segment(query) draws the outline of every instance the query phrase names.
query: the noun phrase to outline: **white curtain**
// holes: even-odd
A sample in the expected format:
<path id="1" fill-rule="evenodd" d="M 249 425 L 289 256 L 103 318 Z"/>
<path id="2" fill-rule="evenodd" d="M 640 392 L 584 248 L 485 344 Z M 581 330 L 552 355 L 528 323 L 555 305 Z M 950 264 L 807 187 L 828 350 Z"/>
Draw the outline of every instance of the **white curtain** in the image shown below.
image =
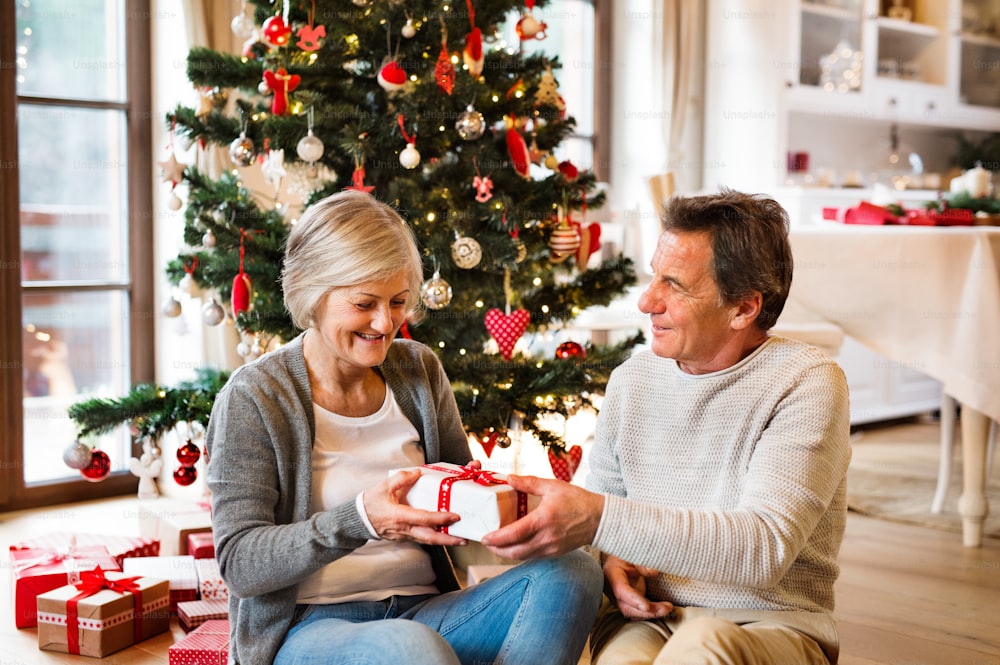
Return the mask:
<path id="1" fill-rule="evenodd" d="M 705 7 L 702 0 L 654 0 L 654 16 L 660 19 L 655 23 L 653 51 L 654 55 L 653 82 L 662 111 L 663 125 L 662 130 L 667 158 L 666 170 L 673 172 L 678 191 L 691 191 L 701 188 L 703 95 L 704 85 Z"/>

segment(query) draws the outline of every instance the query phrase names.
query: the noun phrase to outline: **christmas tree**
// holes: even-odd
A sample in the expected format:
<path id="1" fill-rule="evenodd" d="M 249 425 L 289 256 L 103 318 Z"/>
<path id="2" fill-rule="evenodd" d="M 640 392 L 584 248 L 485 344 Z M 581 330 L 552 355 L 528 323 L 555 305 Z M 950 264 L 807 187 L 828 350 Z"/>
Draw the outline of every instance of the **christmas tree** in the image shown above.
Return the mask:
<path id="1" fill-rule="evenodd" d="M 188 56 L 188 78 L 203 95 L 199 108 L 177 107 L 166 119 L 175 140 L 225 147 L 235 167 L 216 178 L 177 161 L 172 151 L 162 164 L 164 181 L 186 193 L 184 241 L 188 247 L 166 267 L 170 282 L 214 295 L 202 311 L 205 324 L 214 325 L 231 316 L 240 335 L 239 354 L 250 360 L 298 334 L 283 306 L 279 281 L 284 241 L 292 218 L 286 205 L 260 205 L 243 182 L 248 170 L 259 169 L 276 190 L 291 169 L 302 173 L 308 192 L 304 206 L 344 188 L 361 189 L 393 205 L 413 227 L 425 259 L 424 317 L 405 325 L 401 333 L 436 349 L 452 383 L 466 429 L 489 451 L 508 442 L 505 434 L 513 416 L 555 454 L 566 453 L 566 441 L 543 423 L 550 414 L 568 415 L 602 392 L 610 373 L 641 339 L 641 335 L 611 347 L 567 342 L 541 356 L 530 341 L 568 324 L 587 306 L 608 304 L 636 280 L 632 263 L 622 256 L 590 258 L 599 248 L 599 225 L 586 222 L 587 211 L 604 203 L 593 174 L 555 155 L 576 124 L 558 91 L 559 60 L 505 46 L 498 36 L 505 19 L 516 17 L 519 40 L 530 40 L 546 28 L 534 15 L 534 2 L 469 0 L 462 6 L 427 0 L 300 0 L 258 4 L 254 17 L 236 16 L 232 29 L 249 35 L 242 56 L 195 48 Z M 139 438 L 156 438 L 180 422 L 206 423 L 212 396 L 225 379 L 226 371 L 204 369 L 194 381 L 173 389 L 142 384 L 120 399 L 94 399 L 74 405 L 69 412 L 83 434 L 102 433 L 127 422 Z M 164 312 L 175 315 L 180 309 L 171 301 Z"/>

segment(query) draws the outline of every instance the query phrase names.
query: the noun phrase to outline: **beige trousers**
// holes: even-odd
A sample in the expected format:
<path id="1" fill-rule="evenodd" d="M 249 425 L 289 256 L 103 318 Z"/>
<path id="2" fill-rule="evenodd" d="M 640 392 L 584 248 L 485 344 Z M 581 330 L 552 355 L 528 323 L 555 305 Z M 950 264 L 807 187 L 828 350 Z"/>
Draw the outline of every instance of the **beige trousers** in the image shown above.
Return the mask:
<path id="1" fill-rule="evenodd" d="M 592 665 L 775 665 L 836 665 L 839 649 L 835 621 L 828 615 L 805 612 L 786 612 L 743 610 L 715 610 L 704 608 L 676 608 L 668 618 L 635 622 L 626 618 L 606 599 L 595 623 L 591 636 Z"/>

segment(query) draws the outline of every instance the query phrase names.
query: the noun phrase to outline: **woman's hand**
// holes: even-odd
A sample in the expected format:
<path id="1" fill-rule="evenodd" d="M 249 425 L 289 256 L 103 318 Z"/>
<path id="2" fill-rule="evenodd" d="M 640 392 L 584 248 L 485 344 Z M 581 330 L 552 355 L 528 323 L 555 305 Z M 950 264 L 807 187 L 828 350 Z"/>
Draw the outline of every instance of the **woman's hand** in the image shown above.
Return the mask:
<path id="1" fill-rule="evenodd" d="M 401 541 L 408 540 L 423 544 L 444 545 L 465 545 L 466 540 L 437 531 L 439 527 L 451 525 L 461 519 L 458 514 L 450 512 L 427 511 L 411 507 L 405 503 L 405 496 L 421 476 L 420 471 L 411 469 L 398 472 L 364 492 L 362 501 L 369 520 L 379 537 L 388 540 Z"/>
<path id="2" fill-rule="evenodd" d="M 657 576 L 657 571 L 630 563 L 616 557 L 608 556 L 603 567 L 605 578 L 605 593 L 615 602 L 624 617 L 634 620 L 643 620 L 664 617 L 671 613 L 674 605 L 665 601 L 655 602 L 646 598 L 646 578 Z"/>

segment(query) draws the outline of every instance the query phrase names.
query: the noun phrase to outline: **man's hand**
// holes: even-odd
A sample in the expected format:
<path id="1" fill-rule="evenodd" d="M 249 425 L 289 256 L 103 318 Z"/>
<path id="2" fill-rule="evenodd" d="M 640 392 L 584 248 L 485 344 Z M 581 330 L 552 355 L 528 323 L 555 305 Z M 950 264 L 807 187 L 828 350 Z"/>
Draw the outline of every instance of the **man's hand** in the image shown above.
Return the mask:
<path id="1" fill-rule="evenodd" d="M 515 559 L 525 559 L 557 556 L 592 543 L 604 508 L 604 497 L 563 481 L 527 476 L 509 475 L 508 484 L 516 490 L 542 497 L 537 506 L 524 517 L 511 524 L 485 535 L 482 540 L 483 545 L 496 555 Z"/>
<path id="2" fill-rule="evenodd" d="M 457 513 L 448 512 L 426 511 L 409 506 L 405 502 L 406 495 L 421 475 L 419 470 L 404 470 L 391 476 L 365 491 L 363 497 L 364 508 L 373 527 L 380 538 L 397 541 L 413 541 L 423 544 L 448 545 L 463 545 L 467 542 L 463 539 L 437 531 L 438 527 L 452 525 L 461 518 Z"/>
<path id="3" fill-rule="evenodd" d="M 655 602 L 646 598 L 646 579 L 658 575 L 657 571 L 630 563 L 613 556 L 608 556 L 604 564 L 605 592 L 615 602 L 624 617 L 634 620 L 641 620 L 665 617 L 673 611 L 673 605 L 665 601 Z"/>

